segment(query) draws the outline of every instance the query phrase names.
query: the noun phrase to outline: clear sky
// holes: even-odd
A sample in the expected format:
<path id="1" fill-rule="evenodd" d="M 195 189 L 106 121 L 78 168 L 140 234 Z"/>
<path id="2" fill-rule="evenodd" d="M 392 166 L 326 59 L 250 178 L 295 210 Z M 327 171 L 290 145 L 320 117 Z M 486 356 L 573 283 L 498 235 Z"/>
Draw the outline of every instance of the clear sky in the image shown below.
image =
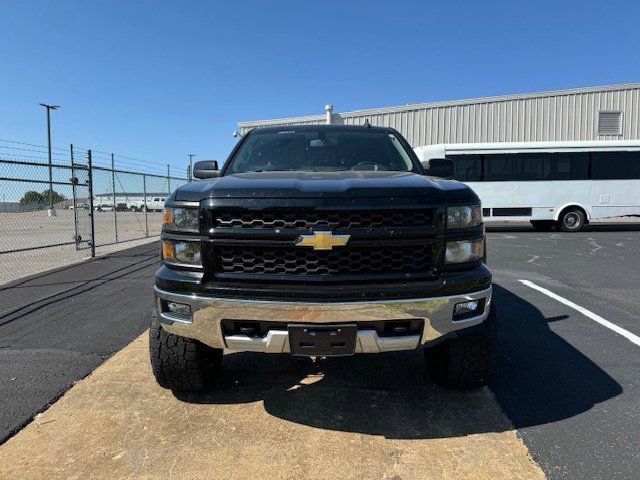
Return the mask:
<path id="1" fill-rule="evenodd" d="M 188 153 L 197 153 L 196 159 L 224 159 L 236 140 L 230 135 L 240 121 L 323 113 L 325 103 L 333 103 L 336 112 L 403 104 L 640 81 L 640 1 L 617 2 L 555 1 L 471 1 L 467 2 L 395 1 L 223 1 L 134 1 L 0 0 L 0 139 L 46 144 L 45 117 L 39 102 L 60 104 L 63 108 L 53 114 L 53 144 L 64 147 L 71 143 L 173 165 L 184 172 Z"/>

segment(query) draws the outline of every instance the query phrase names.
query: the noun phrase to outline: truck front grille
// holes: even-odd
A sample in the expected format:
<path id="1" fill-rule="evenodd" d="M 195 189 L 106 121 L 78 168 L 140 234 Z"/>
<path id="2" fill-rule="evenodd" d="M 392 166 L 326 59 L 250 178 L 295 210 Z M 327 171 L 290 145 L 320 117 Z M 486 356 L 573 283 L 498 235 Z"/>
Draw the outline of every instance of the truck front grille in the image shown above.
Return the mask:
<path id="1" fill-rule="evenodd" d="M 348 209 L 350 202 L 333 202 L 330 207 L 316 208 L 295 204 L 290 208 L 275 207 L 262 209 L 240 206 L 216 206 L 209 209 L 206 219 L 209 238 L 204 251 L 205 271 L 210 278 L 224 281 L 279 282 L 305 283 L 310 282 L 340 283 L 392 281 L 433 278 L 442 262 L 443 244 L 437 237 L 442 226 L 436 208 L 430 205 L 416 206 L 414 200 L 409 201 L 410 207 L 398 203 L 392 207 L 394 199 L 389 199 L 390 206 L 381 201 L 379 206 Z M 325 251 L 295 245 L 299 236 L 324 230 L 351 236 L 348 244 Z"/>
<path id="2" fill-rule="evenodd" d="M 290 209 L 286 211 L 280 210 L 250 211 L 224 211 L 216 212 L 214 218 L 214 226 L 222 228 L 261 229 L 273 229 L 277 228 L 290 229 L 305 229 L 320 227 L 331 229 L 342 228 L 356 229 L 375 228 L 395 228 L 422 227 L 432 225 L 434 220 L 434 213 L 433 209 L 415 210 L 385 210 L 363 211 L 310 211 Z"/>
<path id="3" fill-rule="evenodd" d="M 212 249 L 215 272 L 225 274 L 250 275 L 284 275 L 298 277 L 321 275 L 349 276 L 366 275 L 403 275 L 428 274 L 432 266 L 432 248 L 428 245 L 406 246 L 353 248 L 349 246 L 328 251 L 316 251 L 302 247 L 239 247 L 217 246 Z"/>

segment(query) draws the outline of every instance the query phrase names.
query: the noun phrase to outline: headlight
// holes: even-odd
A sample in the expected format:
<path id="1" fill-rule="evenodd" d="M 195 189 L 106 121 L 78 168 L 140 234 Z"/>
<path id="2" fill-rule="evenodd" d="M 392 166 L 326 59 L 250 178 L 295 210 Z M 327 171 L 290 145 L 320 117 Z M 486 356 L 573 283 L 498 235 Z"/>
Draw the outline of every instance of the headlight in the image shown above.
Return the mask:
<path id="1" fill-rule="evenodd" d="M 445 262 L 448 264 L 453 264 L 470 262 L 479 260 L 483 258 L 484 250 L 484 238 L 478 238 L 478 239 L 458 241 L 451 241 L 446 243 L 446 249 Z"/>
<path id="2" fill-rule="evenodd" d="M 166 208 L 163 213 L 163 222 L 166 227 L 171 230 L 199 232 L 199 214 L 197 208 Z"/>
<path id="3" fill-rule="evenodd" d="M 480 206 L 456 206 L 447 208 L 447 228 L 453 229 L 458 228 L 465 228 L 474 227 L 482 224 L 482 210 Z"/>
<path id="4" fill-rule="evenodd" d="M 169 263 L 189 265 L 198 266 L 202 266 L 201 249 L 201 241 L 193 242 L 177 241 L 163 240 L 162 242 L 163 260 Z"/>

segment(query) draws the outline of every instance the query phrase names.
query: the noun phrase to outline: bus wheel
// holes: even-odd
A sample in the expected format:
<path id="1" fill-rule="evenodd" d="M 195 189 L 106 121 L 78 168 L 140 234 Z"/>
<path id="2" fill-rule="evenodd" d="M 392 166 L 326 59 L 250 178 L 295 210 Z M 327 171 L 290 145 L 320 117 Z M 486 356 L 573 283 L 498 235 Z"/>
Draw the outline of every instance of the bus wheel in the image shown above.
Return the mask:
<path id="1" fill-rule="evenodd" d="M 581 209 L 575 208 L 570 208 L 563 211 L 560 216 L 557 225 L 559 229 L 565 232 L 575 232 L 580 231 L 583 227 L 585 223 L 586 218 L 584 213 Z"/>
<path id="2" fill-rule="evenodd" d="M 545 220 L 540 221 L 540 220 L 536 221 L 532 220 L 533 221 L 529 221 L 535 230 L 544 231 L 548 231 L 552 230 L 556 222 L 552 221 L 543 221 Z"/>

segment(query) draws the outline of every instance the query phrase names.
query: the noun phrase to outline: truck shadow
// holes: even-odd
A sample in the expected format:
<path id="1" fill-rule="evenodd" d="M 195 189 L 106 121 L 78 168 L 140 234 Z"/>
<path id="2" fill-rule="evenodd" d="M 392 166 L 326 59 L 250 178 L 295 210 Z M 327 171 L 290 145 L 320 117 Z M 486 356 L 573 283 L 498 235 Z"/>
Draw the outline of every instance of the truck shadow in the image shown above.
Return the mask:
<path id="1" fill-rule="evenodd" d="M 274 416 L 293 422 L 319 428 L 376 435 L 397 439 L 442 438 L 488 432 L 496 432 L 557 421 L 577 415 L 622 392 L 621 386 L 572 346 L 549 329 L 548 322 L 561 320 L 566 317 L 546 319 L 537 308 L 504 288 L 495 285 L 495 300 L 499 314 L 500 332 L 498 337 L 495 368 L 489 389 L 462 392 L 445 390 L 435 385 L 425 373 L 422 351 L 334 358 L 313 362 L 309 359 L 297 359 L 287 355 L 274 356 L 249 353 L 226 354 L 224 361 L 224 374 L 216 390 L 200 394 L 175 394 L 185 402 L 207 404 L 228 404 L 263 401 L 265 410 Z"/>

